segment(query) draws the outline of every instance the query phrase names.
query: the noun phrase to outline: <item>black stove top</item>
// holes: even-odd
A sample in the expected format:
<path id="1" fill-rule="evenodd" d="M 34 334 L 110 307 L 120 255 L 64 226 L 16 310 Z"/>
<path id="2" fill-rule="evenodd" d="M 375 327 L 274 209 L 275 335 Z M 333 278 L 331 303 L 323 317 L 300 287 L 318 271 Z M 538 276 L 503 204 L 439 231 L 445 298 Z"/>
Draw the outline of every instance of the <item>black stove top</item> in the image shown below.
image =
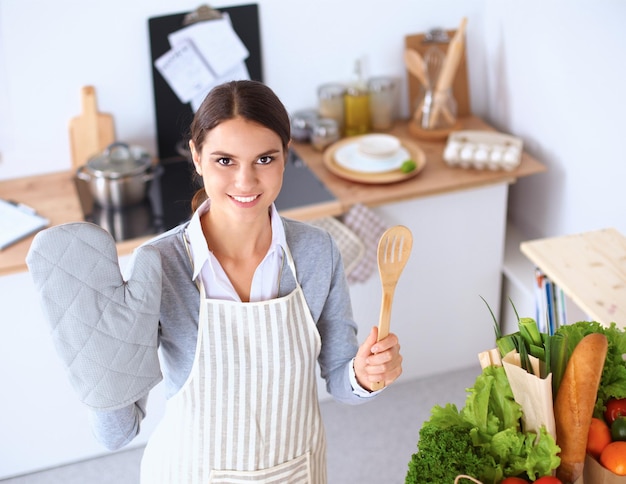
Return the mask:
<path id="1" fill-rule="evenodd" d="M 119 209 L 101 207 L 94 201 L 87 183 L 79 179 L 75 181 L 85 220 L 99 225 L 109 232 L 117 242 L 162 233 L 188 220 L 191 216 L 191 199 L 199 186 L 194 183 L 193 168 L 188 158 L 180 156 L 160 161 L 158 167 L 158 175 L 152 181 L 146 199 L 137 204 Z M 282 190 L 275 203 L 279 211 L 295 208 L 312 204 L 334 201 L 334 197 L 294 151 L 290 150 L 285 171 Z"/>

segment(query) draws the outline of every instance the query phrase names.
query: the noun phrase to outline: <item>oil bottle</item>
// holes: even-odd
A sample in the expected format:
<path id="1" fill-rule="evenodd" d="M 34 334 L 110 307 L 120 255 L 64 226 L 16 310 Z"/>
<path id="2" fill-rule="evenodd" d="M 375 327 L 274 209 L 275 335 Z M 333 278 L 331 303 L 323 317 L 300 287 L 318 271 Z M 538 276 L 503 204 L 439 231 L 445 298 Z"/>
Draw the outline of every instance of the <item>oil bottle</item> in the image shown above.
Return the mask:
<path id="1" fill-rule="evenodd" d="M 364 134 L 370 132 L 370 118 L 369 93 L 367 85 L 363 79 L 361 63 L 358 59 L 355 64 L 354 76 L 354 80 L 347 85 L 346 91 L 344 97 L 344 130 L 345 136 L 351 136 Z"/>

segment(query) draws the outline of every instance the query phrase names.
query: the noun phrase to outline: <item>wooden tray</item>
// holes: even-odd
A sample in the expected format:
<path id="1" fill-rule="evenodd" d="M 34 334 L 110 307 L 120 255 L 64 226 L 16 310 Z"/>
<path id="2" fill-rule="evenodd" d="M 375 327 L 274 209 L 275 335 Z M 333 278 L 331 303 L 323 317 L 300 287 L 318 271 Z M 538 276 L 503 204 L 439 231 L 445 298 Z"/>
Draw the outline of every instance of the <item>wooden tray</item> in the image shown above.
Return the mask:
<path id="1" fill-rule="evenodd" d="M 410 172 L 404 173 L 399 169 L 389 171 L 381 173 L 370 173 L 354 171 L 346 168 L 338 164 L 335 160 L 334 155 L 337 150 L 347 144 L 350 144 L 358 141 L 358 137 L 350 137 L 339 141 L 328 147 L 323 154 L 323 161 L 326 168 L 334 174 L 342 178 L 355 182 L 370 184 L 385 184 L 403 181 L 414 177 L 420 173 L 426 164 L 426 158 L 424 152 L 417 144 L 405 139 L 401 139 L 401 144 L 410 154 L 412 159 L 416 164 L 416 168 Z"/>

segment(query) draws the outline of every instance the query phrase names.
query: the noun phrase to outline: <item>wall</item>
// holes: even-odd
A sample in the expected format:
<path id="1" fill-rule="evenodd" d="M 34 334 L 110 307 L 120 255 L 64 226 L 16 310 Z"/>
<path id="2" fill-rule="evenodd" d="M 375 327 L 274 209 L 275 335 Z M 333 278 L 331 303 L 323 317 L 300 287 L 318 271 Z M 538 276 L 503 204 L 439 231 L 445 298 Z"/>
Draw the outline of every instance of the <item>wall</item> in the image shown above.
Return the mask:
<path id="1" fill-rule="evenodd" d="M 471 57 L 473 105 L 476 113 L 501 130 L 522 137 L 527 151 L 547 165 L 548 172 L 520 180 L 510 188 L 508 221 L 512 229 L 507 236 L 510 256 L 505 261 L 505 278 L 503 286 L 503 309 L 502 322 L 510 328 L 517 327 L 508 300 L 510 296 L 518 308 L 533 307 L 532 274 L 523 269 L 514 274 L 515 266 L 523 266 L 524 258 L 519 252 L 519 241 L 614 227 L 626 236 L 626 191 L 622 188 L 626 177 L 626 152 L 624 148 L 626 93 L 624 86 L 626 79 L 626 32 L 622 25 L 626 15 L 626 3 L 616 0 L 592 2 L 586 0 L 541 2 L 534 0 L 524 2 L 487 0 L 482 11 L 484 26 Z M 576 321 L 589 318 L 568 299 L 568 321 Z"/>
<path id="2" fill-rule="evenodd" d="M 117 135 L 120 140 L 140 144 L 155 153 L 155 128 L 147 21 L 149 17 L 189 11 L 201 4 L 196 0 L 184 0 L 83 2 L 76 0 L 37 1 L 36 6 L 16 0 L 0 0 L 0 152 L 4 160 L 0 165 L 0 180 L 32 174 L 70 169 L 67 121 L 80 113 L 80 87 L 89 84 L 95 85 L 100 110 L 115 116 Z M 390 74 L 405 77 L 402 52 L 404 35 L 426 31 L 433 27 L 455 28 L 463 15 L 478 19 L 482 0 L 449 1 L 443 9 L 437 1 L 396 0 L 383 5 L 373 0 L 350 0 L 339 2 L 329 0 L 305 1 L 260 0 L 261 38 L 265 81 L 276 91 L 290 111 L 316 105 L 316 86 L 327 81 L 348 80 L 356 58 L 363 58 L 367 75 Z M 253 3 L 249 0 L 215 2 L 214 7 Z"/>
<path id="3" fill-rule="evenodd" d="M 548 166 L 547 174 L 520 180 L 511 190 L 509 218 L 529 237 L 546 237 L 587 231 L 607 227 L 615 227 L 626 236 L 626 192 L 623 188 L 626 177 L 626 150 L 624 146 L 626 91 L 624 84 L 626 80 L 626 30 L 622 27 L 626 14 L 626 3 L 619 0 L 592 2 L 587 0 L 542 2 L 535 0 L 523 2 L 486 0 L 483 11 L 486 28 L 482 31 L 480 47 L 486 66 L 483 82 L 484 103 L 480 103 L 480 111 L 493 125 L 522 137 L 529 152 Z"/>
<path id="4" fill-rule="evenodd" d="M 426 1 L 398 0 L 382 5 L 372 0 L 302 1 L 259 0 L 265 77 L 291 111 L 315 105 L 315 86 L 327 81 L 348 79 L 354 59 L 363 57 L 369 75 L 388 74 L 406 77 L 402 63 L 403 36 L 438 26 L 454 29 L 463 15 L 469 16 L 467 35 L 472 110 L 500 129 L 522 137 L 527 150 L 549 167 L 548 173 L 521 180 L 511 189 L 509 217 L 528 238 L 567 234 L 611 226 L 626 234 L 625 206 L 626 152 L 623 145 L 626 67 L 622 54 L 626 51 L 626 32 L 621 24 L 626 16 L 626 4 L 620 0 L 539 1 L 489 0 Z M 115 115 L 118 138 L 155 150 L 155 131 L 146 18 L 195 9 L 196 0 L 82 2 L 77 0 L 32 3 L 15 0 L 1 0 L 0 11 L 0 180 L 70 168 L 67 122 L 80 111 L 80 86 L 93 83 L 97 90 L 100 110 Z M 407 113 L 406 87 L 402 88 L 403 113 Z M 216 6 L 250 3 L 225 1 Z"/>

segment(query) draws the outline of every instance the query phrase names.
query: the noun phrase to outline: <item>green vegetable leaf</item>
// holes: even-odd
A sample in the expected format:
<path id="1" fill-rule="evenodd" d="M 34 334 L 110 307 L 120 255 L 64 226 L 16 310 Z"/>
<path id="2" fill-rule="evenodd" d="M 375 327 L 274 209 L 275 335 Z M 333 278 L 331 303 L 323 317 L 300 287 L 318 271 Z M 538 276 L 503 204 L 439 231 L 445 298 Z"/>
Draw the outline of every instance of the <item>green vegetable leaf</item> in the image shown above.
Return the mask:
<path id="1" fill-rule="evenodd" d="M 560 450 L 550 435 L 543 428 L 539 440 L 535 433 L 522 433 L 520 423 L 522 408 L 514 401 L 511 389 L 503 367 L 488 366 L 477 377 L 473 387 L 469 389 L 464 408 L 459 411 L 454 404 L 433 407 L 429 421 L 423 423 L 418 444 L 418 452 L 412 456 L 405 482 L 411 484 L 453 482 L 457 474 L 471 475 L 486 484 L 497 483 L 507 476 L 520 475 L 526 473 L 530 476 L 546 475 L 558 466 L 558 454 Z"/>
<path id="2" fill-rule="evenodd" d="M 521 407 L 515 402 L 505 371 L 503 367 L 489 366 L 484 369 L 481 375 L 477 377 L 473 388 L 468 389 L 469 393 L 465 405 L 461 413 L 465 421 L 471 424 L 476 430 L 475 444 L 481 444 L 489 441 L 493 435 L 507 428 L 519 429 L 519 421 L 522 414 Z"/>
<path id="3" fill-rule="evenodd" d="M 489 366 L 485 368 L 483 372 L 476 380 L 473 388 L 468 389 L 469 393 L 465 406 L 462 411 L 463 418 L 473 427 L 475 427 L 479 437 L 480 442 L 474 443 L 481 443 L 500 430 L 501 422 L 500 415 L 494 413 L 490 406 L 490 400 L 495 378 L 494 374 L 498 373 L 498 368 L 504 371 L 502 367 Z"/>
<path id="4" fill-rule="evenodd" d="M 438 428 L 446 428 L 452 426 L 465 427 L 469 427 L 469 425 L 462 417 L 457 409 L 456 405 L 448 403 L 443 407 L 436 405 L 431 411 L 430 423 Z"/>
<path id="5" fill-rule="evenodd" d="M 560 464 L 560 459 L 557 454 L 561 450 L 556 444 L 553 437 L 548 433 L 545 427 L 542 427 L 538 437 L 535 433 L 526 433 L 521 441 L 514 441 L 518 444 L 522 444 L 520 448 L 511 448 L 511 458 L 509 464 L 505 470 L 506 475 L 518 475 L 524 472 L 534 481 L 539 477 L 547 475 L 551 475 L 552 471 Z"/>
<path id="6" fill-rule="evenodd" d="M 457 475 L 464 474 L 479 476 L 483 469 L 495 467 L 494 459 L 483 449 L 473 447 L 469 433 L 465 427 L 449 426 L 443 429 L 427 421 L 421 428 L 418 452 L 412 455 L 405 480 L 406 484 L 430 483 L 437 484 L 454 482 Z"/>

